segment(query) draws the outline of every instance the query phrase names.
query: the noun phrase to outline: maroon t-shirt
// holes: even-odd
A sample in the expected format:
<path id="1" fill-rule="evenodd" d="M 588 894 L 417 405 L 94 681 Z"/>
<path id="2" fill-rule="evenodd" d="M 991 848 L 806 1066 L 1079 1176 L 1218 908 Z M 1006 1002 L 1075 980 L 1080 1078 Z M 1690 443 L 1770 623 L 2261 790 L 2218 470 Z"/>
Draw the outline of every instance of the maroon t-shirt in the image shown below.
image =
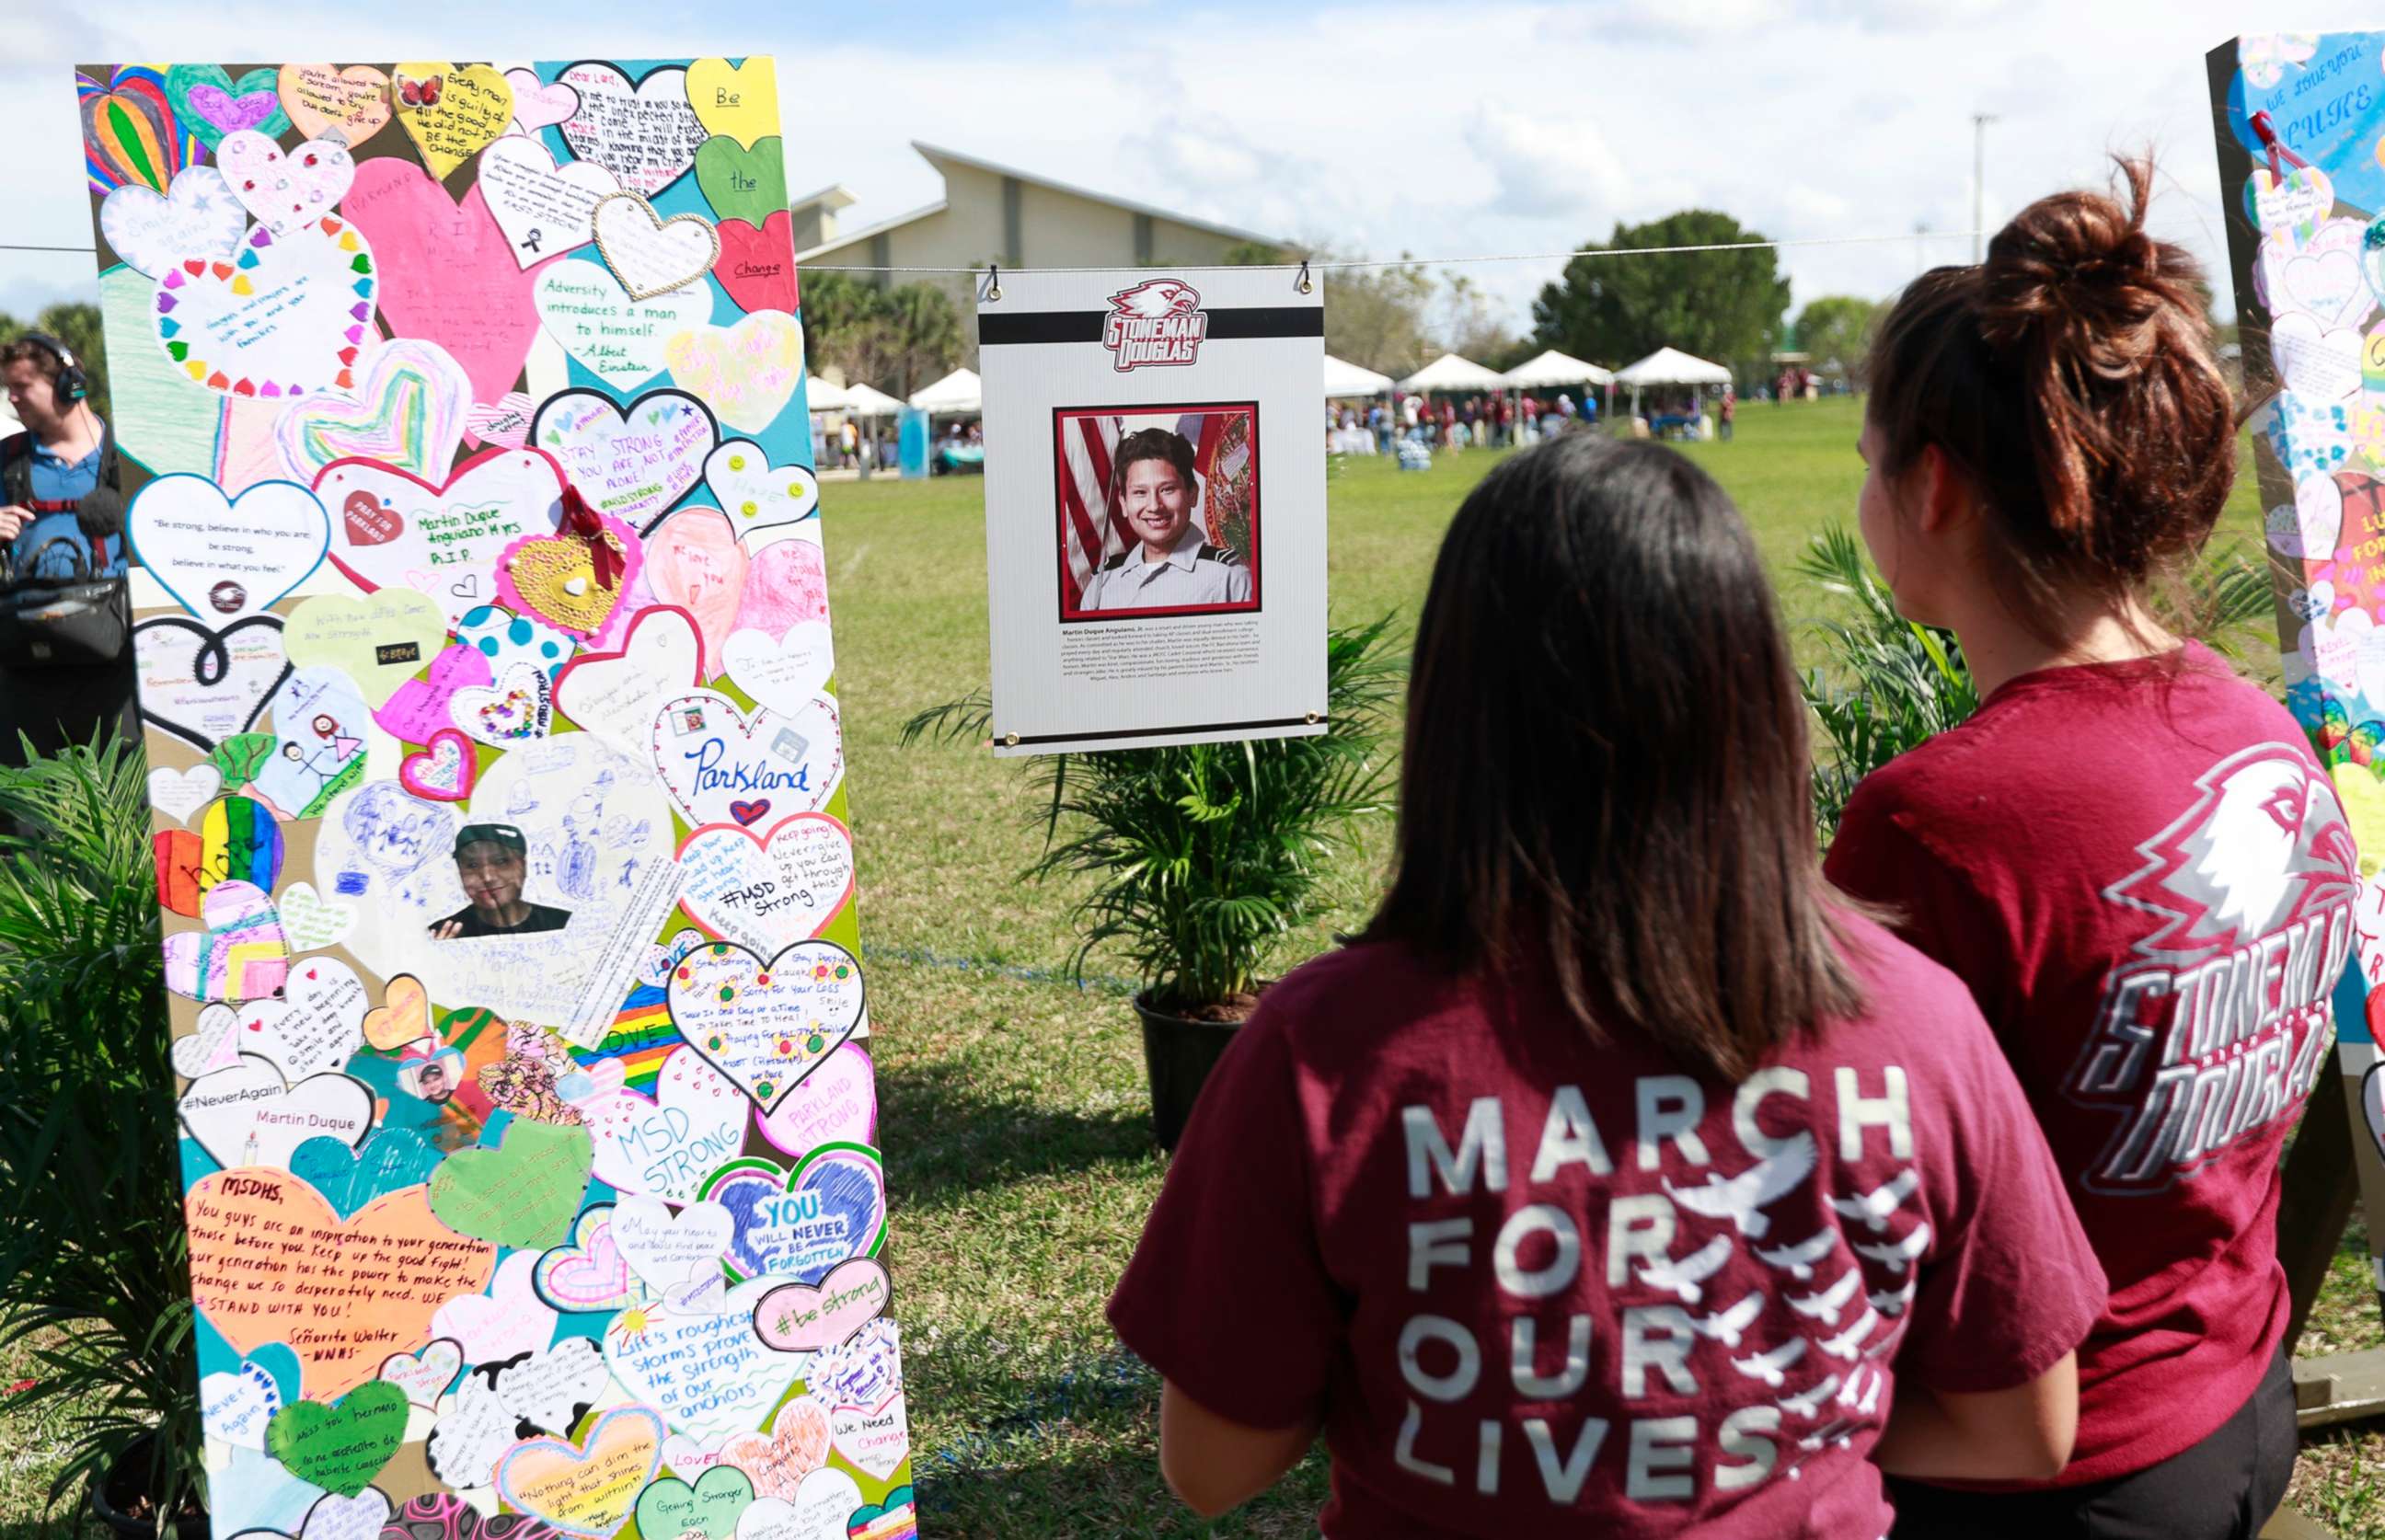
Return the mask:
<path id="1" fill-rule="evenodd" d="M 2279 1151 L 2333 1040 L 2329 999 L 2353 949 L 2356 852 L 2335 793 L 2286 711 L 2197 644 L 2166 659 L 2042 670 L 2005 683 L 1971 719 L 1873 773 L 1854 792 L 1826 868 L 1843 889 L 1902 910 L 1901 932 L 1967 982 L 2029 1096 L 2111 1286 L 2110 1305 L 2079 1351 L 2082 1411 L 2074 1455 L 2058 1485 L 2103 1480 L 2146 1468 L 2191 1446 L 2223 1424 L 2252 1395 L 2284 1335 L 2290 1299 L 2275 1246 Z"/>
<path id="2" fill-rule="evenodd" d="M 1392 945 L 1361 945 L 1314 960 L 1271 989 L 1206 1086 L 1109 1316 L 1126 1345 L 1210 1411 L 1255 1428 L 1322 1421 L 1334 1472 L 1321 1527 L 1331 1537 L 1533 1534 L 1565 1533 L 1873 1540 L 1892 1521 L 1877 1469 L 1867 1461 L 1902 1376 L 1956 1392 L 2004 1389 L 2030 1381 L 2072 1348 L 2103 1304 L 2102 1280 L 2013 1076 L 1960 982 L 1872 925 L 1851 921 L 1867 1011 L 1780 1050 L 1742 1086 L 1685 1073 L 1641 1035 L 1594 1044 L 1540 980 L 1462 981 Z"/>

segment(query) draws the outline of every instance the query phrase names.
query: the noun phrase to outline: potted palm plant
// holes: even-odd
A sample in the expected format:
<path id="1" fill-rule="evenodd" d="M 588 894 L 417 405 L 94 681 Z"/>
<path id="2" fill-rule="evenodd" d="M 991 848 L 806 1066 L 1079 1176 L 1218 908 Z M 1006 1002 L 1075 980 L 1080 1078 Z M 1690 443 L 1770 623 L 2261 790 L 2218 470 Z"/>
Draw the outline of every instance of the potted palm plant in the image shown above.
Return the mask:
<path id="1" fill-rule="evenodd" d="M 1331 629 L 1327 638 L 1327 732 L 1308 737 L 1052 755 L 1032 762 L 1048 785 L 1043 852 L 1025 876 L 1090 875 L 1093 884 L 1076 907 L 1083 936 L 1073 963 L 1080 977 L 1094 950 L 1113 945 L 1134 964 L 1157 1143 L 1172 1150 L 1210 1067 L 1258 1001 L 1264 967 L 1277 943 L 1315 913 L 1326 860 L 1349 840 L 1358 821 L 1391 809 L 1390 723 L 1403 672 L 1386 616 L 1367 625 Z M 980 740 L 990 726 L 991 700 L 982 692 L 921 713 L 905 725 L 902 742 Z"/>
<path id="2" fill-rule="evenodd" d="M 161 1013 L 163 987 L 144 755 L 113 739 L 0 772 L 0 1346 L 30 1358 L 31 1384 L 12 1399 L 12 1410 L 55 1401 L 66 1410 L 69 1454 L 48 1494 L 54 1507 L 82 1484 L 97 1515 L 119 1534 L 206 1534 L 199 1496 L 204 1454 L 194 1371 L 172 1071 Z"/>

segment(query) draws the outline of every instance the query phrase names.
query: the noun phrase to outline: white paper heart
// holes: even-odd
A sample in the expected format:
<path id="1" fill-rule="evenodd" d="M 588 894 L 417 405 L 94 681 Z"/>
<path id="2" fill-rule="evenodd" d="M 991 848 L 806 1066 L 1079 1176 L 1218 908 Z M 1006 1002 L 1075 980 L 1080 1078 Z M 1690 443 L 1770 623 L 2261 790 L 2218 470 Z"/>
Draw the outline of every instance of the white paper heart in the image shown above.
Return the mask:
<path id="1" fill-rule="evenodd" d="M 747 532 L 803 521 L 818 509 L 819 498 L 818 481 L 810 470 L 795 465 L 774 468 L 767 453 L 752 441 L 741 440 L 721 444 L 705 460 L 705 479 L 741 537 Z"/>
<path id="2" fill-rule="evenodd" d="M 539 138 L 508 134 L 491 143 L 480 156 L 478 184 L 493 217 L 506 235 L 518 266 L 524 268 L 587 244 L 593 237 L 592 219 L 598 201 L 619 192 L 619 180 L 603 165 L 577 158 L 558 166 Z"/>
<path id="3" fill-rule="evenodd" d="M 762 1344 L 753 1332 L 751 1313 L 755 1302 L 778 1282 L 760 1278 L 728 1291 L 726 1309 L 718 1313 L 682 1313 L 661 1304 L 642 1310 L 643 1330 L 629 1330 L 617 1323 L 604 1335 L 605 1355 L 615 1378 L 631 1397 L 661 1410 L 673 1431 L 699 1439 L 717 1439 L 757 1426 L 812 1360 L 811 1353 L 777 1351 Z M 706 1372 L 693 1366 L 737 1364 Z"/>
<path id="4" fill-rule="evenodd" d="M 850 1473 L 830 1465 L 805 1475 L 792 1502 L 792 1527 L 774 1531 L 763 1528 L 776 1518 L 759 1500 L 741 1518 L 737 1540 L 847 1540 L 849 1517 L 863 1504 L 860 1487 Z M 751 1530 L 746 1525 L 759 1514 Z"/>
<path id="5" fill-rule="evenodd" d="M 537 1296 L 533 1281 L 539 1252 L 529 1250 L 513 1251 L 499 1264 L 486 1292 L 453 1298 L 432 1316 L 432 1336 L 458 1340 L 469 1363 L 484 1364 L 546 1348 L 553 1341 L 558 1314 Z"/>
<path id="6" fill-rule="evenodd" d="M 718 428 L 708 410 L 695 396 L 671 388 L 648 391 L 624 405 L 600 391 L 576 389 L 556 393 L 542 404 L 533 421 L 531 445 L 555 457 L 598 512 L 623 519 L 644 534 L 697 483 L 705 459 L 717 443 Z"/>
<path id="7" fill-rule="evenodd" d="M 641 193 L 622 191 L 601 199 L 594 207 L 593 226 L 599 255 L 633 300 L 643 300 L 702 282 L 721 255 L 718 232 L 710 221 L 692 213 L 662 217 Z"/>
<path id="8" fill-rule="evenodd" d="M 290 670 L 283 652 L 281 617 L 259 614 L 219 631 L 181 615 L 164 615 L 136 624 L 133 633 L 137 687 L 144 720 L 204 751 L 212 751 L 221 739 L 251 730 Z"/>
<path id="9" fill-rule="evenodd" d="M 152 805 L 177 822 L 187 823 L 189 816 L 221 793 L 221 773 L 213 764 L 203 764 L 183 769 L 162 767 L 150 771 L 147 783 Z"/>
<path id="10" fill-rule="evenodd" d="M 518 1422 L 555 1434 L 567 1434 L 577 1420 L 601 1395 L 607 1381 L 607 1370 L 595 1343 L 585 1337 L 572 1335 L 522 1360 L 495 1368 L 493 1377 L 500 1402 Z"/>
<path id="11" fill-rule="evenodd" d="M 299 1540 L 380 1540 L 392 1513 L 390 1497 L 377 1488 L 369 1487 L 351 1497 L 327 1491 L 308 1510 L 299 1533 Z"/>
<path id="12" fill-rule="evenodd" d="M 675 607 L 657 606 L 638 613 L 618 653 L 582 654 L 567 664 L 556 682 L 556 704 L 564 715 L 588 731 L 603 734 L 627 750 L 643 742 L 663 702 L 701 684 L 701 641 L 692 618 Z"/>
<path id="13" fill-rule="evenodd" d="M 867 1003 L 862 970 L 850 953 L 832 942 L 807 939 L 768 957 L 738 945 L 716 944 L 691 954 L 675 971 L 666 994 L 672 1023 L 693 1050 L 751 1098 L 762 1113 L 768 1114 L 861 1025 Z"/>
<path id="14" fill-rule="evenodd" d="M 316 492 L 331 514 L 330 560 L 360 588 L 415 587 L 437 602 L 452 624 L 490 597 L 495 562 L 506 547 L 525 535 L 550 535 L 557 527 L 565 476 L 554 460 L 534 450 L 491 450 L 464 462 L 438 487 L 388 466 L 354 458 L 328 466 L 316 481 Z M 413 573 L 425 575 L 425 584 L 408 580 Z"/>
<path id="15" fill-rule="evenodd" d="M 248 215 L 215 166 L 191 166 L 175 174 L 165 195 L 139 183 L 127 183 L 107 193 L 100 211 L 101 233 L 114 254 L 134 270 L 155 279 L 184 259 L 231 260 L 248 227 Z"/>
<path id="16" fill-rule="evenodd" d="M 727 1209 L 712 1201 L 689 1202 L 676 1216 L 661 1199 L 644 1194 L 623 1197 L 616 1205 L 609 1229 L 616 1246 L 633 1269 L 657 1293 L 707 1266 L 715 1278 L 721 1276 L 721 1263 L 734 1233 L 734 1221 Z"/>
<path id="17" fill-rule="evenodd" d="M 156 336 L 168 359 L 189 381 L 232 398 L 273 402 L 355 383 L 354 363 L 369 339 L 379 283 L 373 255 L 361 233 L 341 221 L 327 217 L 279 238 L 263 226 L 251 229 L 232 260 L 207 263 L 186 261 L 163 274 L 154 298 Z"/>
<path id="18" fill-rule="evenodd" d="M 752 629 L 732 632 L 722 648 L 726 672 L 733 683 L 764 707 L 790 715 L 801 714 L 815 697 L 821 694 L 834 672 L 833 640 L 828 622 L 800 622 L 774 641 L 767 632 Z"/>
<path id="19" fill-rule="evenodd" d="M 2316 400 L 2338 401 L 2349 398 L 2358 391 L 2361 378 L 2362 337 L 2353 328 L 2325 329 L 2307 314 L 2291 313 L 2274 318 L 2271 330 L 2272 356 L 2287 389 Z"/>
<path id="20" fill-rule="evenodd" d="M 516 662 L 498 673 L 493 685 L 462 687 L 454 693 L 449 711 L 456 727 L 477 741 L 503 749 L 514 748 L 546 736 L 552 725 L 552 683 L 544 670 L 526 662 Z"/>
<path id="21" fill-rule="evenodd" d="M 579 108 L 562 126 L 563 136 L 575 156 L 606 166 L 618 176 L 624 187 L 652 196 L 692 169 L 697 150 L 708 135 L 688 101 L 685 68 L 672 66 L 652 70 L 634 85 L 608 62 L 573 64 L 557 80 L 579 93 Z"/>
<path id="22" fill-rule="evenodd" d="M 2269 542 L 2283 554 L 2321 562 L 2332 556 L 2341 540 L 2342 517 L 2342 491 L 2330 475 L 2313 475 L 2296 484 L 2294 508 L 2273 510 L 2268 518 Z"/>
<path id="23" fill-rule="evenodd" d="M 2297 244 L 2303 233 L 2313 232 L 2335 205 L 2331 180 L 2316 167 L 2288 168 L 2282 180 L 2272 178 L 2266 168 L 2255 168 L 2250 181 L 2257 227 L 2268 237 Z"/>
<path id="24" fill-rule="evenodd" d="M 202 1076 L 186 1088 L 177 1106 L 183 1127 L 219 1165 L 287 1167 L 292 1151 L 309 1137 L 335 1137 L 353 1149 L 360 1146 L 372 1124 L 375 1098 L 362 1082 L 338 1073 L 320 1074 L 289 1086 L 268 1059 L 244 1054 L 234 1066 Z"/>
<path id="25" fill-rule="evenodd" d="M 306 489 L 283 481 L 260 482 L 231 500 L 216 483 L 195 475 L 175 474 L 151 479 L 135 496 L 127 514 L 127 532 L 141 563 L 186 611 L 215 627 L 262 612 L 294 590 L 321 563 L 330 540 L 330 525 L 321 503 Z"/>
<path id="26" fill-rule="evenodd" d="M 855 879 L 853 847 L 845 826 L 827 813 L 800 813 L 776 822 L 766 834 L 732 824 L 703 826 L 690 833 L 680 849 L 681 908 L 709 933 L 768 956 L 818 935 L 852 897 Z"/>
<path id="27" fill-rule="evenodd" d="M 2334 608 L 2334 592 L 2332 584 L 2323 580 L 2307 588 L 2297 588 L 2289 594 L 2287 603 L 2289 610 L 2305 621 L 2316 621 L 2332 613 Z"/>
<path id="28" fill-rule="evenodd" d="M 240 1015 L 229 1005 L 213 1002 L 204 1007 L 198 1014 L 194 1031 L 174 1039 L 169 1054 L 176 1072 L 187 1079 L 195 1079 L 213 1071 L 232 1067 L 240 1061 L 235 1034 Z"/>
<path id="29" fill-rule="evenodd" d="M 267 1424 L 283 1404 L 277 1382 L 268 1371 L 244 1359 L 234 1372 L 212 1372 L 203 1376 L 200 1385 L 203 1426 L 207 1435 L 247 1448 L 264 1449 Z"/>
<path id="30" fill-rule="evenodd" d="M 232 195 L 259 224 L 278 238 L 287 237 L 333 212 L 353 183 L 356 167 L 345 143 L 330 138 L 308 141 L 286 150 L 272 137 L 253 130 L 243 130 L 226 135 L 217 148 L 217 163 Z"/>
<path id="31" fill-rule="evenodd" d="M 668 1308 L 676 1312 L 689 1315 L 723 1313 L 727 1307 L 727 1282 L 724 1273 L 716 1267 L 708 1271 L 700 1270 L 683 1281 L 664 1290 L 663 1298 Z"/>
<path id="32" fill-rule="evenodd" d="M 543 329 L 571 357 L 616 391 L 627 392 L 647 381 L 667 367 L 666 346 L 672 336 L 708 320 L 714 302 L 708 287 L 697 286 L 665 292 L 644 301 L 632 300 L 598 260 L 571 259 L 541 268 L 531 292 Z"/>
<path id="33" fill-rule="evenodd" d="M 837 1452 L 864 1472 L 881 1482 L 887 1480 L 908 1455 L 906 1406 L 904 1395 L 899 1391 L 874 1410 L 843 1406 L 831 1408 L 830 1415 L 831 1439 Z"/>
<path id="34" fill-rule="evenodd" d="M 346 936 L 356 921 L 354 906 L 323 900 L 310 882 L 299 881 L 287 886 L 279 895 L 278 905 L 285 932 L 294 951 L 314 951 L 335 945 Z"/>
<path id="35" fill-rule="evenodd" d="M 240 1053 L 259 1055 L 270 1061 L 287 1081 L 295 1082 L 343 1067 L 363 1044 L 362 1022 L 371 1004 L 361 980 L 348 964 L 325 956 L 293 960 L 282 1000 L 256 1000 L 239 1007 L 236 1041 Z"/>
<path id="36" fill-rule="evenodd" d="M 2295 255 L 2284 259 L 2277 288 L 2286 302 L 2285 308 L 2308 314 L 2322 327 L 2359 326 L 2376 306 L 2354 251 L 2331 250 Z"/>
<path id="37" fill-rule="evenodd" d="M 612 1064 L 611 1086 L 598 1085 L 591 1095 L 576 1101 L 595 1139 L 594 1176 L 623 1193 L 648 1193 L 673 1202 L 692 1203 L 710 1174 L 739 1154 L 751 1108 L 734 1086 L 688 1047 L 671 1050 L 657 1075 L 652 1099 L 619 1085 L 618 1059 L 601 1060 L 588 1068 L 592 1078 Z"/>
<path id="38" fill-rule="evenodd" d="M 464 1368 L 463 1345 L 452 1338 L 439 1338 L 429 1343 L 416 1352 L 393 1354 L 382 1362 L 378 1378 L 401 1386 L 411 1404 L 432 1408 Z"/>
<path id="39" fill-rule="evenodd" d="M 836 704 L 825 697 L 816 697 L 793 714 L 761 709 L 749 718 L 729 697 L 700 689 L 666 702 L 648 735 L 653 764 L 672 801 L 692 826 L 727 822 L 750 826 L 774 816 L 820 809 L 841 782 L 843 765 Z"/>

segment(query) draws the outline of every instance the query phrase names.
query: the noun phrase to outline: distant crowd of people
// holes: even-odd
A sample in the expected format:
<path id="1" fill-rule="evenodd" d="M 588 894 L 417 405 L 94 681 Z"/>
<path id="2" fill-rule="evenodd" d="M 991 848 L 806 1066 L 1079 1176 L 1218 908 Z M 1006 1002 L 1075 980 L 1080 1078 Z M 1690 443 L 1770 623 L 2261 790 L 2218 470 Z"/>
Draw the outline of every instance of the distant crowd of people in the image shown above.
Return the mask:
<path id="1" fill-rule="evenodd" d="M 1552 398 L 1531 395 L 1445 395 L 1430 398 L 1408 392 L 1391 404 L 1380 399 L 1361 405 L 1346 401 L 1327 404 L 1327 430 L 1334 450 L 1343 453 L 1391 453 L 1395 441 L 1406 440 L 1434 450 L 1457 451 L 1468 448 L 1504 448 L 1538 441 L 1577 423 L 1594 423 L 1600 411 L 1596 396 L 1586 391 L 1579 403 L 1570 392 L 1560 391 Z"/>

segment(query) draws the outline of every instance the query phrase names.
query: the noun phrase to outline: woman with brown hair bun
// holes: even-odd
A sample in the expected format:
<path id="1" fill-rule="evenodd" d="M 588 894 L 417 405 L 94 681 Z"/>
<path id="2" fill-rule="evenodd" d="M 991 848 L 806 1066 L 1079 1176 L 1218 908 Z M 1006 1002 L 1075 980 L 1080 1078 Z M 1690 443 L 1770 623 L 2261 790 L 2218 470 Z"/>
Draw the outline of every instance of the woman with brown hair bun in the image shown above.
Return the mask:
<path id="1" fill-rule="evenodd" d="M 1418 628 L 1409 695 L 1394 883 L 1364 936 L 1278 982 L 1227 1050 L 1198 1102 L 1109 1316 L 1125 1343 L 1162 1375 L 1159 1461 L 1179 1494 L 1212 1515 L 1270 1485 L 1322 1432 L 1333 1466 L 1326 1535 L 1877 1540 L 1892 1522 L 1880 1472 L 1996 1480 L 2059 1470 L 2075 1402 L 2069 1352 L 2104 1304 L 2102 1282 L 2015 1078 L 1962 985 L 1826 888 L 1814 846 L 1804 706 L 1761 564 L 1739 514 L 1710 478 L 1670 450 L 1576 432 L 1505 461 L 1466 499 L 1442 547 Z"/>
<path id="2" fill-rule="evenodd" d="M 2333 1037 L 2328 1000 L 2351 951 L 2356 852 L 2331 786 L 2288 713 L 2199 644 L 2171 633 L 2152 601 L 2195 559 L 2219 516 L 2235 468 L 2233 402 L 2215 361 L 2195 263 L 2143 229 L 2151 166 L 2122 162 L 2125 201 L 2082 191 L 2041 199 L 1995 236 L 1984 265 L 1924 274 L 1893 307 L 1873 346 L 1860 528 L 1903 615 L 1957 633 L 1983 698 L 1976 715 L 1870 776 L 1854 796 L 1826 868 L 1841 888 L 1895 910 L 1901 933 L 1967 981 L 2027 1090 L 2111 1287 L 2110 1303 L 2078 1353 L 2081 1411 L 2070 1465 L 2057 1476 L 1998 1494 L 1897 1482 L 1898 1535 L 2252 1537 L 2282 1499 L 2295 1455 L 2286 1281 L 2275 1252 L 2279 1156 Z"/>

